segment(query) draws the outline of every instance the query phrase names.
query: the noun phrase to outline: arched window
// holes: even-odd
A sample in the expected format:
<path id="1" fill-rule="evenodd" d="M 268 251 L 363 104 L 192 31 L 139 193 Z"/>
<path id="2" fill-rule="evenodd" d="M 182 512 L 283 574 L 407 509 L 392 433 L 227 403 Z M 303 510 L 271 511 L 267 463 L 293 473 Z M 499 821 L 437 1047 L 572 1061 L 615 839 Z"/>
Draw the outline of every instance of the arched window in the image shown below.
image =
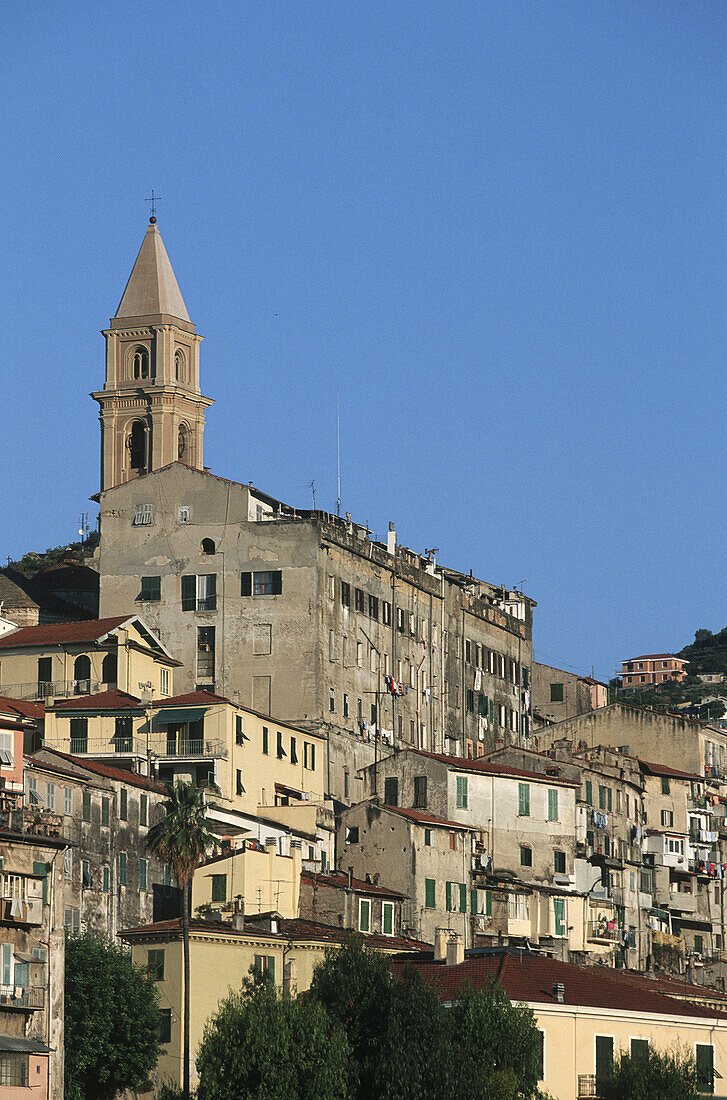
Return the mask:
<path id="1" fill-rule="evenodd" d="M 209 538 L 204 538 L 201 543 L 201 553 L 204 555 L 214 555 L 216 552 L 215 541 Z"/>
<path id="2" fill-rule="evenodd" d="M 138 471 L 145 471 L 147 467 L 147 429 L 145 424 L 139 420 L 135 420 L 132 425 L 131 431 L 127 439 L 127 445 L 130 457 L 130 469 Z"/>
<path id="3" fill-rule="evenodd" d="M 102 667 L 102 680 L 105 685 L 116 685 L 117 681 L 117 657 L 116 653 L 109 653 L 104 656 Z"/>
<path id="4" fill-rule="evenodd" d="M 150 363 L 149 351 L 146 347 L 138 346 L 133 353 L 133 375 L 134 379 L 144 379 L 149 377 L 150 371 L 149 367 Z"/>
<path id="5" fill-rule="evenodd" d="M 74 663 L 74 694 L 90 694 L 91 687 L 90 683 L 91 671 L 91 665 L 90 658 L 86 655 L 81 654 L 77 657 Z"/>
<path id="6" fill-rule="evenodd" d="M 177 349 L 175 353 L 175 376 L 177 381 L 182 382 L 186 382 L 186 364 L 184 352 L 180 349 Z"/>
<path id="7" fill-rule="evenodd" d="M 178 431 L 178 460 L 189 461 L 190 435 L 189 427 L 185 424 L 180 424 Z"/>

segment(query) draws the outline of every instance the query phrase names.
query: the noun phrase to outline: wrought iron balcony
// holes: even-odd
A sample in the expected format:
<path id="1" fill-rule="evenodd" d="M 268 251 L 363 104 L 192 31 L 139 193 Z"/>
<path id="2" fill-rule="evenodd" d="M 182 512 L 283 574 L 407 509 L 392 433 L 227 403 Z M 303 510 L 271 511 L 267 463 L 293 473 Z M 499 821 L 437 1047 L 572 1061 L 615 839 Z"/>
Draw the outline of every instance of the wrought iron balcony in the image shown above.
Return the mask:
<path id="1" fill-rule="evenodd" d="M 163 739 L 154 739 L 150 745 L 150 751 L 155 756 L 166 759 L 198 757 L 203 758 L 228 758 L 228 749 L 224 741 L 217 739 L 205 739 L 201 738 L 179 739 L 165 738 Z"/>
<path id="2" fill-rule="evenodd" d="M 81 680 L 37 681 L 5 685 L 0 688 L 1 693 L 9 698 L 21 700 L 41 700 L 51 696 L 61 698 L 67 698 L 98 693 L 102 689 L 107 690 L 116 686 L 115 684 L 102 684 L 97 680 Z"/>
<path id="3" fill-rule="evenodd" d="M 70 737 L 70 755 L 86 755 L 94 757 L 128 755 L 146 757 L 146 739 L 123 735 L 109 738 L 90 739 L 86 737 Z M 68 741 L 60 745 L 47 744 L 51 748 L 56 747 L 68 752 Z"/>

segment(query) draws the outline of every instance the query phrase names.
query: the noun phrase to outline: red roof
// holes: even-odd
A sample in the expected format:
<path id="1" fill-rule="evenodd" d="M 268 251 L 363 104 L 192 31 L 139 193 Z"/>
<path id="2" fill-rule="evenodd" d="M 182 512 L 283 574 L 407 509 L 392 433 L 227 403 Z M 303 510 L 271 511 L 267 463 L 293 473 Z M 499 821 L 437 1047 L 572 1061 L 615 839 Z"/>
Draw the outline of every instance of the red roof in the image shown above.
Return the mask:
<path id="1" fill-rule="evenodd" d="M 5 709 L 13 711 L 27 718 L 40 719 L 44 718 L 44 708 L 42 704 L 23 700 L 15 700 L 4 696 L 0 696 L 0 709 Z"/>
<path id="2" fill-rule="evenodd" d="M 115 710 L 135 708 L 144 709 L 138 698 L 117 689 L 107 691 L 90 695 L 81 695 L 55 702 L 52 709 L 57 710 Z"/>
<path id="3" fill-rule="evenodd" d="M 420 811 L 386 804 L 382 804 L 382 809 L 388 810 L 423 825 L 431 825 L 466 831 L 469 829 L 469 826 L 439 818 Z"/>
<path id="4" fill-rule="evenodd" d="M 627 1011 L 713 1018 L 718 1014 L 712 1010 L 670 997 L 621 978 L 620 972 L 602 967 L 580 967 L 550 958 L 522 953 L 505 952 L 489 955 L 468 957 L 461 965 L 449 966 L 444 963 L 414 959 L 411 963 L 426 981 L 445 999 L 455 999 L 467 983 L 476 989 L 486 986 L 493 979 L 499 982 L 513 1001 L 553 1005 L 557 1003 L 553 994 L 553 986 L 560 982 L 564 988 L 564 1004 L 568 1006 L 585 1006 L 618 1010 L 623 1013 Z M 395 969 L 399 972 L 407 963 L 395 962 Z"/>
<path id="5" fill-rule="evenodd" d="M 208 706 L 221 703 L 229 703 L 230 700 L 205 690 L 199 690 L 189 693 L 173 697 L 155 700 L 152 705 L 155 707 L 160 707 L 177 706 L 181 707 L 188 706 Z"/>
<path id="6" fill-rule="evenodd" d="M 301 882 L 305 881 L 313 885 L 341 889 L 349 889 L 349 879 L 347 873 L 343 872 L 328 874 L 317 873 L 305 870 L 301 874 Z M 397 899 L 402 899 L 409 896 L 396 891 L 355 878 L 350 879 L 350 888 L 358 893 L 377 896 L 382 896 Z"/>
<path id="7" fill-rule="evenodd" d="M 646 761 L 638 758 L 639 765 L 644 769 L 653 774 L 659 776 L 689 780 L 696 780 L 703 779 L 703 777 L 695 774 L 674 769 L 662 764 Z"/>
<path id="8" fill-rule="evenodd" d="M 623 663 L 627 663 L 640 660 L 665 659 L 673 659 L 685 664 L 688 663 L 688 660 L 681 658 L 676 655 L 667 653 L 658 653 L 652 654 L 639 655 L 639 656 L 626 659 Z"/>
<path id="9" fill-rule="evenodd" d="M 505 776 L 511 776 L 555 784 L 576 787 L 581 786 L 578 782 L 566 780 L 562 778 L 493 763 L 482 758 L 470 759 L 429 752 L 422 750 L 410 749 L 409 751 L 418 755 L 437 760 L 455 769 Z"/>
<path id="10" fill-rule="evenodd" d="M 140 788 L 164 793 L 166 789 L 164 785 L 127 770 L 106 765 L 99 762 L 73 756 L 52 748 L 53 754 L 71 762 L 78 767 L 113 780 L 124 782 Z M 39 766 L 44 766 L 44 762 L 39 760 Z"/>
<path id="11" fill-rule="evenodd" d="M 351 931 L 319 923 L 297 919 L 278 919 L 278 933 L 272 933 L 263 928 L 256 927 L 256 920 L 261 923 L 269 921 L 269 915 L 245 916 L 245 929 L 237 932 L 229 922 L 190 919 L 189 926 L 191 932 L 221 933 L 227 938 L 258 936 L 282 940 L 311 940 L 332 943 L 342 943 L 352 935 Z M 375 934 L 366 934 L 364 938 L 366 944 L 400 952 L 431 952 L 431 945 L 402 937 L 393 937 Z M 160 934 L 181 934 L 181 926 L 179 918 L 133 928 L 120 933 L 121 939 L 134 938 L 142 939 Z"/>
<path id="12" fill-rule="evenodd" d="M 92 642 L 100 639 L 106 634 L 131 620 L 133 616 L 126 615 L 110 618 L 64 623 L 55 623 L 23 628 L 0 637 L 0 648 L 11 648 L 54 644 Z"/>

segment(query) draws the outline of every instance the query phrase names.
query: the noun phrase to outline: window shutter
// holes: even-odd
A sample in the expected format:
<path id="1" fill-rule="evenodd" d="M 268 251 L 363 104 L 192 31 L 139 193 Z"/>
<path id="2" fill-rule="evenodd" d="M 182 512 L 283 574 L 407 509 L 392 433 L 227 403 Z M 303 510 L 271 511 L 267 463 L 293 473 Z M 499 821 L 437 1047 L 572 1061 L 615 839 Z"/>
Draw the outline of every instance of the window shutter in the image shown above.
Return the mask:
<path id="1" fill-rule="evenodd" d="M 393 934 L 393 905 L 384 902 L 383 907 L 383 918 L 382 927 L 384 934 L 389 935 Z"/>
<path id="2" fill-rule="evenodd" d="M 435 880 L 425 879 L 425 904 L 426 908 L 435 908 Z"/>
<path id="3" fill-rule="evenodd" d="M 43 876 L 43 891 L 42 895 L 43 905 L 48 902 L 48 864 L 44 862 L 33 861 L 33 873 L 36 875 Z"/>
<path id="4" fill-rule="evenodd" d="M 714 1052 L 712 1044 L 696 1044 L 696 1053 L 697 1084 L 699 1089 L 711 1093 L 714 1091 Z"/>
<path id="5" fill-rule="evenodd" d="M 196 575 L 183 575 L 181 579 L 181 589 L 182 611 L 194 611 L 196 604 Z"/>
<path id="6" fill-rule="evenodd" d="M 241 575 L 241 596 L 251 596 L 252 592 L 252 572 L 243 572 Z"/>
<path id="7" fill-rule="evenodd" d="M 272 572 L 272 594 L 277 595 L 282 594 L 282 571 L 278 570 Z"/>
<path id="8" fill-rule="evenodd" d="M 492 895 L 490 890 L 485 891 L 485 916 L 492 916 Z"/>
<path id="9" fill-rule="evenodd" d="M 452 910 L 452 897 L 451 882 L 447 881 L 445 885 L 446 908 L 447 912 Z"/>
<path id="10" fill-rule="evenodd" d="M 471 893 L 471 912 L 474 916 L 478 914 L 478 907 L 477 890 L 472 888 Z"/>
<path id="11" fill-rule="evenodd" d="M 465 883 L 461 883 L 459 886 L 459 911 L 466 914 L 467 908 L 467 889 Z"/>

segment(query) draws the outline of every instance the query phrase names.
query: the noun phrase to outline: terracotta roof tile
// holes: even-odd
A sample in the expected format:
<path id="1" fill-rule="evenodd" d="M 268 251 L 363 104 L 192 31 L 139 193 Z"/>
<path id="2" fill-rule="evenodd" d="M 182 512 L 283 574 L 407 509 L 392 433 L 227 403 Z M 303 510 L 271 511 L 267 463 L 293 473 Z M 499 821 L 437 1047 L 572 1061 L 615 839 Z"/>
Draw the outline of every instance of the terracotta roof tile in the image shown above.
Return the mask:
<path id="1" fill-rule="evenodd" d="M 344 871 L 337 874 L 323 874 L 304 870 L 301 874 L 301 880 L 320 886 L 341 889 L 346 889 L 349 885 L 349 877 Z M 396 891 L 358 879 L 352 878 L 350 882 L 351 888 L 358 893 L 399 899 L 403 899 L 409 896 Z"/>
<path id="2" fill-rule="evenodd" d="M 15 648 L 23 646 L 37 646 L 41 645 L 96 641 L 110 631 L 133 618 L 135 616 L 126 615 L 109 618 L 47 624 L 23 628 L 0 637 L 0 648 Z"/>
<path id="3" fill-rule="evenodd" d="M 388 810 L 418 823 L 426 825 L 431 825 L 466 831 L 470 828 L 469 826 L 439 818 L 421 811 L 386 804 L 382 804 L 382 809 Z"/>
<path id="4" fill-rule="evenodd" d="M 445 754 L 433 753 L 422 750 L 410 749 L 409 751 L 417 755 L 437 760 L 452 768 L 474 772 L 483 772 L 489 774 L 522 778 L 564 786 L 579 787 L 580 783 L 555 776 L 550 776 L 488 761 L 483 758 L 472 759 L 449 756 Z"/>
<path id="5" fill-rule="evenodd" d="M 28 718 L 38 719 L 42 719 L 45 713 L 43 705 L 35 702 L 23 700 L 16 700 L 4 696 L 0 696 L 0 709 L 6 708 Z"/>
<path id="6" fill-rule="evenodd" d="M 98 762 L 74 756 L 52 749 L 53 754 L 72 763 L 78 767 L 113 780 L 124 782 L 137 787 L 162 793 L 166 792 L 164 785 L 125 769 L 117 768 Z M 39 761 L 39 765 L 43 766 L 43 761 Z"/>
<path id="7" fill-rule="evenodd" d="M 78 695 L 71 698 L 59 700 L 49 709 L 58 710 L 114 710 L 136 708 L 143 710 L 143 705 L 137 697 L 115 689 L 90 695 Z"/>
<path id="8" fill-rule="evenodd" d="M 189 693 L 168 698 L 164 698 L 158 699 L 153 702 L 153 707 L 192 706 L 208 706 L 221 703 L 230 703 L 229 699 L 204 690 L 199 690 Z"/>
<path id="9" fill-rule="evenodd" d="M 659 776 L 678 778 L 688 780 L 697 780 L 705 778 L 696 774 L 674 769 L 660 763 L 655 763 L 637 758 L 640 766 L 652 774 Z"/>

